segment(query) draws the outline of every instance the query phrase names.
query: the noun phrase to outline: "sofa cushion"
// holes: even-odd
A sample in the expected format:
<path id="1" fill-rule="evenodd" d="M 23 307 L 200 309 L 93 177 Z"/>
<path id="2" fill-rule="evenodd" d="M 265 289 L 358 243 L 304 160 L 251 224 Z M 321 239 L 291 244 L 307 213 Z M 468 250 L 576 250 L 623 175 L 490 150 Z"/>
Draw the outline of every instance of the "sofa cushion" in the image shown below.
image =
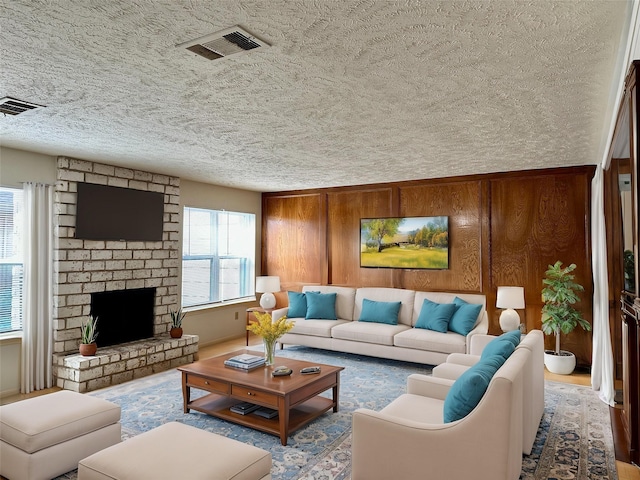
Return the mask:
<path id="1" fill-rule="evenodd" d="M 481 359 L 494 355 L 500 355 L 506 359 L 511 355 L 520 342 L 521 334 L 519 330 L 515 330 L 506 332 L 490 341 L 481 352 Z"/>
<path id="2" fill-rule="evenodd" d="M 336 293 L 335 310 L 337 318 L 343 320 L 354 320 L 354 303 L 356 288 L 327 285 L 306 285 L 301 288 L 303 293 L 315 292 L 324 293 Z"/>
<path id="3" fill-rule="evenodd" d="M 397 346 L 447 354 L 454 353 L 466 353 L 466 337 L 450 331 L 443 333 L 431 330 L 416 328 L 412 328 L 397 334 L 394 338 L 394 345 Z"/>
<path id="4" fill-rule="evenodd" d="M 315 336 L 331 338 L 331 329 L 338 325 L 349 322 L 345 320 L 310 319 L 309 320 L 299 321 L 295 322 L 293 328 L 288 333 L 294 334 Z"/>
<path id="5" fill-rule="evenodd" d="M 354 319 L 359 319 L 363 305 L 363 300 L 366 299 L 383 302 L 396 302 L 400 300 L 401 304 L 398 316 L 398 324 L 402 324 L 411 326 L 413 305 L 414 303 L 415 291 L 411 290 L 396 288 L 391 288 L 363 287 L 356 290 L 354 306 Z"/>
<path id="6" fill-rule="evenodd" d="M 430 424 L 443 424 L 443 400 L 421 395 L 413 394 L 402 394 L 381 410 L 381 413 L 395 417 L 401 418 L 415 422 Z"/>
<path id="7" fill-rule="evenodd" d="M 432 330 L 443 333 L 447 332 L 450 320 L 455 311 L 456 306 L 452 303 L 448 304 L 444 304 L 433 302 L 427 299 L 424 299 L 420 314 L 414 327 Z"/>
<path id="8" fill-rule="evenodd" d="M 453 302 L 457 307 L 449 323 L 449 330 L 466 336 L 474 327 L 477 321 L 483 305 L 477 304 L 470 304 L 456 296 Z"/>
<path id="9" fill-rule="evenodd" d="M 504 363 L 505 359 L 498 355 L 493 355 L 481 360 L 463 373 L 454 383 L 451 387 L 444 401 L 443 414 L 443 418 L 445 423 L 453 422 L 467 416 L 478 404 L 486 391 L 493 376 L 500 367 Z"/>
<path id="10" fill-rule="evenodd" d="M 288 291 L 288 307 L 287 318 L 302 318 L 306 317 L 307 307 L 306 294 L 298 292 Z"/>
<path id="11" fill-rule="evenodd" d="M 366 322 L 381 323 L 392 325 L 397 325 L 398 321 L 398 315 L 401 304 L 401 302 L 383 302 L 366 299 L 363 299 L 362 310 L 358 321 Z"/>
<path id="12" fill-rule="evenodd" d="M 336 320 L 337 318 L 335 309 L 336 293 L 325 293 L 327 294 L 311 292 L 306 292 L 307 308 L 305 319 L 325 319 Z"/>
<path id="13" fill-rule="evenodd" d="M 405 325 L 391 325 L 379 323 L 363 322 L 348 322 L 334 327 L 331 333 L 333 338 L 339 339 L 350 340 L 368 343 L 386 345 L 394 345 L 394 336 L 402 332 L 412 328 Z"/>

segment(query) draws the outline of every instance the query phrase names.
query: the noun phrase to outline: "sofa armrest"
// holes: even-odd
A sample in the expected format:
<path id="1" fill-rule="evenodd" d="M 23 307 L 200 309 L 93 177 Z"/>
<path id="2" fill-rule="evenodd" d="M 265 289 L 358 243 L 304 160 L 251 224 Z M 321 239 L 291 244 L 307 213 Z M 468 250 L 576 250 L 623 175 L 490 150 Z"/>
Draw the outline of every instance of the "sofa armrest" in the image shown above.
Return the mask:
<path id="1" fill-rule="evenodd" d="M 418 374 L 411 374 L 407 380 L 407 393 L 412 394 L 429 397 L 437 399 L 444 400 L 454 382 L 453 380 Z"/>
<path id="2" fill-rule="evenodd" d="M 480 359 L 480 355 L 455 353 L 451 353 L 447 358 L 446 363 L 451 363 L 459 365 L 467 366 L 469 367 L 475 365 Z"/>
<path id="3" fill-rule="evenodd" d="M 282 307 L 284 308 L 274 309 L 271 313 L 273 322 L 288 314 L 288 307 Z"/>
<path id="4" fill-rule="evenodd" d="M 486 335 L 488 331 L 488 316 L 486 311 L 484 311 L 481 318 L 480 322 L 467 334 L 466 339 L 466 353 L 472 353 L 471 348 L 472 338 L 476 335 Z"/>
<path id="5" fill-rule="evenodd" d="M 469 353 L 475 355 L 480 355 L 488 343 L 497 337 L 493 335 L 481 334 L 475 334 L 470 340 Z"/>

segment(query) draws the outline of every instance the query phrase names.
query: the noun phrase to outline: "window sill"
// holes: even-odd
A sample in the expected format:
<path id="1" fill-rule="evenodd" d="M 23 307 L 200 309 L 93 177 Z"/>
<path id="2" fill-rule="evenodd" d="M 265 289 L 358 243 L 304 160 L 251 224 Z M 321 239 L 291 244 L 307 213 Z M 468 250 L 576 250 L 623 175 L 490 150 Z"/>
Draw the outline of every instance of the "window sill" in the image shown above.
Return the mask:
<path id="1" fill-rule="evenodd" d="M 182 309 L 184 313 L 195 312 L 210 309 L 222 308 L 234 305 L 243 304 L 255 303 L 257 300 L 255 296 L 245 297 L 241 299 L 232 300 L 218 303 L 201 305 L 186 307 Z"/>
<path id="2" fill-rule="evenodd" d="M 14 332 L 9 332 L 0 334 L 0 344 L 19 343 L 21 343 L 22 339 L 22 331 L 12 331 Z"/>

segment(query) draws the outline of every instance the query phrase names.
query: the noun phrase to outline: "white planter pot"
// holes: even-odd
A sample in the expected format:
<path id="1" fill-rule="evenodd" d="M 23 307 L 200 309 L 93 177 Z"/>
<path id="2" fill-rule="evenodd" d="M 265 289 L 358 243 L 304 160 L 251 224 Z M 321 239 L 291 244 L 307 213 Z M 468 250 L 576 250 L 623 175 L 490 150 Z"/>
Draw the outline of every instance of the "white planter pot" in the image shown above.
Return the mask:
<path id="1" fill-rule="evenodd" d="M 560 350 L 561 354 L 559 355 L 555 355 L 553 350 L 546 350 L 544 354 L 544 363 L 548 371 L 555 374 L 568 375 L 574 371 L 576 364 L 576 359 L 574 354 L 568 351 Z"/>

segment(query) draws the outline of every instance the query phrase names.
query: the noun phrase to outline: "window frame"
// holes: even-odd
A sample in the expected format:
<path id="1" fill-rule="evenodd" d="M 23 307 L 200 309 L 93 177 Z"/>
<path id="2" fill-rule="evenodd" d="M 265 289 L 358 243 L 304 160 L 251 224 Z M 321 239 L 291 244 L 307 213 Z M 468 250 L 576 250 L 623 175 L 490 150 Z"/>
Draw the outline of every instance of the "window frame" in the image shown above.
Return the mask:
<path id="1" fill-rule="evenodd" d="M 13 305 L 13 290 L 15 281 L 12 271 L 11 278 L 11 286 L 12 290 L 10 294 L 11 302 L 9 306 L 9 321 L 10 329 L 6 330 L 2 329 L 0 322 L 0 339 L 13 338 L 22 336 L 23 329 L 24 313 L 24 263 L 25 261 L 23 248 L 24 236 L 24 198 L 23 189 L 15 187 L 0 186 L 0 192 L 11 192 L 14 196 L 12 201 L 13 209 L 12 217 L 13 223 L 13 229 L 17 231 L 7 236 L 14 236 L 17 241 L 14 250 L 17 251 L 16 255 L 4 257 L 0 260 L 0 265 L 20 266 L 22 271 L 16 287 L 20 290 L 18 304 L 17 306 Z M 18 308 L 17 321 L 14 317 L 14 308 Z M 4 260 L 13 258 L 13 262 L 5 262 Z M 15 196 L 19 197 L 17 203 Z M 4 248 L 0 250 L 4 252 Z"/>
<path id="2" fill-rule="evenodd" d="M 189 310 L 195 310 L 223 305 L 250 301 L 255 299 L 255 282 L 256 242 L 256 214 L 251 212 L 241 212 L 184 205 L 183 206 L 181 272 L 181 288 L 180 303 L 183 308 Z M 247 250 L 251 255 L 240 255 L 227 252 L 223 254 L 217 240 L 220 233 L 219 215 L 239 215 L 251 221 L 251 246 Z M 185 304 L 185 261 L 199 261 L 209 261 L 208 273 L 209 289 L 209 301 Z M 192 247 L 187 235 L 190 235 L 191 221 L 187 221 L 188 211 L 208 212 L 210 220 L 209 225 L 211 229 L 209 233 L 211 254 L 191 254 Z M 238 270 L 239 297 L 225 298 L 221 293 L 221 264 L 226 260 L 238 260 L 241 264 Z M 228 229 L 226 237 L 227 246 L 233 240 Z"/>

